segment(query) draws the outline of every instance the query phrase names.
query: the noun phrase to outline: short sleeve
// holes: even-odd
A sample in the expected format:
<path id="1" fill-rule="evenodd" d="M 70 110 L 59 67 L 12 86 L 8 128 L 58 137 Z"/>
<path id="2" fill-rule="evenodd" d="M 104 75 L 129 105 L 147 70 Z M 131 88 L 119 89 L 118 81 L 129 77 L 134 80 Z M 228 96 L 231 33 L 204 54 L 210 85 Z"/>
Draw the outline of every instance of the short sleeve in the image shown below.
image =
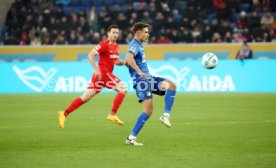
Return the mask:
<path id="1" fill-rule="evenodd" d="M 94 46 L 93 51 L 97 53 L 98 55 L 103 52 L 104 52 L 107 47 L 106 48 L 107 43 L 101 42 L 103 43 L 99 43 L 95 48 Z"/>
<path id="2" fill-rule="evenodd" d="M 133 44 L 128 47 L 128 52 L 134 55 L 135 57 L 137 55 L 139 50 L 136 44 Z"/>

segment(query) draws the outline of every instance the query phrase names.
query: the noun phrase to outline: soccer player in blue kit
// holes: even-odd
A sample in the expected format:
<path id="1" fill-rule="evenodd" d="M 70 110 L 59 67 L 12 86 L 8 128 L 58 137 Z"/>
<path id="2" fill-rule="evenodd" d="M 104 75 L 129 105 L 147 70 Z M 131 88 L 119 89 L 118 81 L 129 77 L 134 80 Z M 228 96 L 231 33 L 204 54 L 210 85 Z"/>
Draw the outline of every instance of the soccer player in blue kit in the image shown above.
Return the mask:
<path id="1" fill-rule="evenodd" d="M 140 22 L 136 22 L 133 27 L 134 37 L 130 43 L 128 47 L 128 51 L 126 55 L 125 61 L 127 65 L 132 79 L 133 85 L 140 103 L 142 104 L 143 108 L 143 112 L 139 115 L 130 135 L 126 139 L 125 143 L 129 145 L 137 145 L 139 146 L 144 145 L 138 141 L 136 137 L 148 119 L 151 115 L 153 111 L 153 105 L 152 94 L 156 94 L 161 96 L 165 95 L 165 106 L 163 115 L 160 117 L 160 121 L 167 127 L 172 127 L 169 119 L 171 110 L 173 105 L 176 92 L 176 85 L 172 81 L 159 77 L 152 76 L 149 71 L 147 65 L 145 58 L 145 53 L 143 48 L 142 43 L 147 41 L 149 36 L 149 25 Z"/>

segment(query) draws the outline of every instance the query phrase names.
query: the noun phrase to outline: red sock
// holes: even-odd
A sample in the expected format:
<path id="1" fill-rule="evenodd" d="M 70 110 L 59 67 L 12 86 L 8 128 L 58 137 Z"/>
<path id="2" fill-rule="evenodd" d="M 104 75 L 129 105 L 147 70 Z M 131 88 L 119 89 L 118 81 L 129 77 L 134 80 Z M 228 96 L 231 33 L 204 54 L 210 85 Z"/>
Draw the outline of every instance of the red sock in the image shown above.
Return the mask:
<path id="1" fill-rule="evenodd" d="M 115 98 L 113 103 L 112 112 L 113 115 L 116 115 L 117 111 L 119 108 L 124 99 L 125 96 L 126 95 L 122 93 L 118 93 Z"/>
<path id="2" fill-rule="evenodd" d="M 66 117 L 72 112 L 75 110 L 84 103 L 82 99 L 80 98 L 76 98 L 76 99 L 71 102 L 71 103 L 67 108 L 64 113 L 64 114 Z"/>

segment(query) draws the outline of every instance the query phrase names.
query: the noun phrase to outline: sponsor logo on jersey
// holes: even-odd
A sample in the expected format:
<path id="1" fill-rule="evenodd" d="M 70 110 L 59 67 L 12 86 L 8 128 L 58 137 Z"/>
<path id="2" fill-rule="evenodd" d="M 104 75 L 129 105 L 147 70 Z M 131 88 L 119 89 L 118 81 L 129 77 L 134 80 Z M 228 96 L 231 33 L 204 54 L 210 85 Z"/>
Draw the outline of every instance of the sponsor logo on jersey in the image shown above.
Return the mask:
<path id="1" fill-rule="evenodd" d="M 119 56 L 117 55 L 110 55 L 110 58 L 119 58 Z"/>

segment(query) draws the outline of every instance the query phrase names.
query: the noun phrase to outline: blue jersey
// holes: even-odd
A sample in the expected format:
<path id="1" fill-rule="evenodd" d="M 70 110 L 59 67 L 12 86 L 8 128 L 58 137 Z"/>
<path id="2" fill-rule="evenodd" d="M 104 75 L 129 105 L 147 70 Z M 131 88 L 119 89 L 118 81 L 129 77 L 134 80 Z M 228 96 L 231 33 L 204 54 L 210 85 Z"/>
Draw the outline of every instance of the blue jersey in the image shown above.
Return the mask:
<path id="1" fill-rule="evenodd" d="M 133 39 L 130 43 L 128 47 L 128 52 L 134 55 L 134 59 L 137 65 L 140 69 L 141 71 L 147 75 L 147 78 L 150 78 L 151 76 L 151 74 L 149 72 L 145 58 L 145 54 L 143 46 L 135 39 Z M 134 87 L 136 85 L 137 81 L 141 80 L 142 78 L 129 64 L 128 69 L 129 67 L 129 72 L 131 76 L 133 83 Z"/>

